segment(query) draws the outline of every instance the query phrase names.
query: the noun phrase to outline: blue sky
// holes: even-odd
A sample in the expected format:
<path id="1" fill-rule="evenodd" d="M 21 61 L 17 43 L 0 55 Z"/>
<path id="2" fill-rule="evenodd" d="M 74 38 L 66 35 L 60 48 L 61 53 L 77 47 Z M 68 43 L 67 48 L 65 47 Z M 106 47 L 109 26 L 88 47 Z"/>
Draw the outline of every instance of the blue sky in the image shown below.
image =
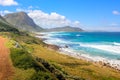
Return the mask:
<path id="1" fill-rule="evenodd" d="M 83 29 L 90 30 L 101 30 L 116 31 L 120 31 L 120 0 L 0 0 L 0 8 L 1 14 L 6 14 L 8 10 L 8 14 L 10 12 L 14 12 L 22 10 L 27 12 L 27 10 L 31 10 L 33 11 L 27 13 L 41 26 L 47 27 L 45 26 L 51 27 L 50 25 L 50 21 L 49 21 L 48 25 L 44 26 L 46 24 L 44 23 L 40 23 L 43 25 L 40 25 L 39 20 L 42 22 L 43 20 L 41 20 L 42 18 L 36 20 L 36 15 L 33 15 L 33 13 L 35 14 L 34 10 L 38 10 L 42 11 L 42 15 L 43 14 L 47 14 L 50 16 L 46 16 L 43 18 L 50 17 L 50 19 L 49 20 L 54 20 L 51 18 L 51 13 L 52 17 L 59 17 L 59 18 L 62 24 L 64 19 L 61 19 L 61 16 L 64 16 L 66 20 L 65 24 L 68 21 L 70 21 L 72 25 L 78 23 L 79 21 L 79 27 L 82 27 Z M 52 26 L 57 26 L 58 22 L 54 22 L 56 23 L 56 24 Z M 44 21 L 48 21 L 48 19 L 47 20 L 45 19 Z M 40 12 L 38 11 L 37 11 L 38 13 Z M 41 14 L 41 13 L 39 14 L 40 16 Z M 52 13 L 56 13 L 54 14 L 52 14 Z M 7 2 L 2 2 L 5 1 Z M 58 18 L 57 20 L 59 21 Z M 53 21 L 52 24 L 54 23 Z M 6 13 L 5 11 L 6 9 Z M 54 15 L 56 16 L 52 16 Z"/>

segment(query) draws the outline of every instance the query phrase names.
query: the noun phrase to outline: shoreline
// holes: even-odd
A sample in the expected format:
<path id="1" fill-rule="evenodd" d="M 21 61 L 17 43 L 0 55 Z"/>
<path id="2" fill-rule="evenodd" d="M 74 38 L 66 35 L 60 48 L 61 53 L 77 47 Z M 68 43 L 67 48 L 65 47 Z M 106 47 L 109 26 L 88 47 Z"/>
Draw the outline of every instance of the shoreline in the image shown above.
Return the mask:
<path id="1" fill-rule="evenodd" d="M 98 59 L 100 60 L 94 60 L 88 57 L 89 56 L 85 57 L 87 55 L 84 55 L 84 56 L 79 53 L 80 54 L 66 50 L 64 50 L 69 48 L 67 47 L 63 48 L 59 46 L 52 44 L 45 43 L 48 45 L 46 47 L 54 50 L 61 54 L 69 56 L 75 58 L 80 59 L 85 61 L 90 62 L 98 66 L 99 65 L 102 67 L 107 67 L 115 70 L 120 71 L 120 65 L 118 64 L 114 65 L 116 64 L 111 64 L 108 60 L 104 59 L 102 60 Z M 45 36 L 47 34 L 43 33 L 35 34 L 38 36 L 34 36 L 41 39 L 42 39 L 43 43 L 46 39 L 47 40 Z"/>
<path id="2" fill-rule="evenodd" d="M 105 67 L 103 66 L 108 67 L 115 70 L 120 71 L 120 68 L 117 67 L 120 67 L 120 65 L 117 66 L 113 64 L 111 64 L 106 60 L 98 60 L 96 61 L 87 57 L 83 56 L 79 53 L 79 54 L 74 52 L 70 52 L 62 50 L 57 51 L 61 54 L 67 55 L 72 57 L 75 58 L 80 59 L 85 61 L 90 62 L 94 64 L 98 64 L 102 66 L 100 67 Z"/>

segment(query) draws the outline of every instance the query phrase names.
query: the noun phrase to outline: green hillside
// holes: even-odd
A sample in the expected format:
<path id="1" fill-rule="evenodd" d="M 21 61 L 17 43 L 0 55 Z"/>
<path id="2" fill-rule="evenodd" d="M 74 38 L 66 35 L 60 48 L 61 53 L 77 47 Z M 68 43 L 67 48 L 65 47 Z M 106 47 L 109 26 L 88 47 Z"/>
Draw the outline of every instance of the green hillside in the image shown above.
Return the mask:
<path id="1" fill-rule="evenodd" d="M 19 31 L 15 28 L 9 24 L 4 22 L 0 21 L 0 32 L 8 32 L 19 33 Z"/>

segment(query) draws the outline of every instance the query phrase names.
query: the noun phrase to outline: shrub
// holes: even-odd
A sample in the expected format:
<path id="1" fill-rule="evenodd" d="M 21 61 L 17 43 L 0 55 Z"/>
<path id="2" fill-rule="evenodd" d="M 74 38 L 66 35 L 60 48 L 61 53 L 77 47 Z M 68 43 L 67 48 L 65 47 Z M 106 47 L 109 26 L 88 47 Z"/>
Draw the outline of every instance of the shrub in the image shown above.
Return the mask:
<path id="1" fill-rule="evenodd" d="M 11 58 L 14 66 L 18 68 L 28 69 L 29 68 L 34 68 L 35 70 L 39 70 L 40 69 L 41 70 L 44 69 L 37 64 L 29 53 L 23 49 L 11 48 Z M 43 70 L 43 71 L 44 71 L 45 70 Z"/>
<path id="2" fill-rule="evenodd" d="M 48 73 L 46 72 L 39 71 L 37 72 L 32 76 L 30 80 L 54 80 L 52 76 Z"/>
<path id="3" fill-rule="evenodd" d="M 15 28 L 11 25 L 6 23 L 0 22 L 0 32 L 11 32 L 17 34 L 19 34 L 19 30 Z"/>
<path id="4" fill-rule="evenodd" d="M 30 68 L 34 66 L 34 62 L 28 52 L 22 49 L 20 49 L 12 48 L 11 51 L 11 56 L 13 63 L 14 66 L 16 67 L 25 69 Z"/>

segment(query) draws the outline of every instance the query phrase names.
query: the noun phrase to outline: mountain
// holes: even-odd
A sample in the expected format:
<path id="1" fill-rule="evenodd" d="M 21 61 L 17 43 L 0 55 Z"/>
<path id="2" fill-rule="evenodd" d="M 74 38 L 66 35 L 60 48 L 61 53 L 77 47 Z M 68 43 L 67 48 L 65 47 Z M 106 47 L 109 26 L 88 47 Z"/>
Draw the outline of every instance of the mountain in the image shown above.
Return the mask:
<path id="1" fill-rule="evenodd" d="M 7 23 L 5 19 L 0 15 L 0 22 Z"/>
<path id="2" fill-rule="evenodd" d="M 19 29 L 23 30 L 24 31 L 38 31 L 42 30 L 42 28 L 35 24 L 33 20 L 26 14 L 28 13 L 22 12 L 19 12 L 15 13 L 11 13 L 4 16 L 4 17 L 6 20 L 6 21 L 15 26 Z"/>
<path id="3" fill-rule="evenodd" d="M 60 27 L 49 29 L 43 30 L 46 32 L 51 32 L 54 31 L 52 32 L 57 31 L 59 32 L 60 31 L 73 32 L 77 32 L 84 31 L 80 28 L 68 26 L 64 26 L 66 27 Z"/>
<path id="4" fill-rule="evenodd" d="M 0 32 L 8 32 L 19 33 L 18 29 L 15 28 L 10 24 L 1 16 L 0 17 Z"/>

